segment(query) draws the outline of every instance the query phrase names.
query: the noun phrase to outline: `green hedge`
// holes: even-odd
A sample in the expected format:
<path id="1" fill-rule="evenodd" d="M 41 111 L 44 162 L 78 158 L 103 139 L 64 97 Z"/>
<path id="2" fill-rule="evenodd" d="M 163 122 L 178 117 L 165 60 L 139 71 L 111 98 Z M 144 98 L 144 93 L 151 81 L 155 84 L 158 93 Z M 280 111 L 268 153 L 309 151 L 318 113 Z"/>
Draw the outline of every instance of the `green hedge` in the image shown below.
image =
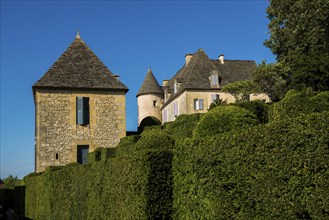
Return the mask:
<path id="1" fill-rule="evenodd" d="M 170 134 L 175 140 L 184 139 L 182 138 L 192 137 L 192 134 L 195 127 L 197 123 L 198 123 L 202 116 L 202 114 L 198 113 L 189 115 L 184 114 L 180 115 L 171 123 L 168 123 L 165 127 L 166 132 Z"/>
<path id="2" fill-rule="evenodd" d="M 243 108 L 244 108 L 252 112 L 257 118 L 261 124 L 264 124 L 268 122 L 268 118 L 269 104 L 265 103 L 262 102 L 257 100 L 257 101 L 244 102 L 240 103 L 232 104 Z"/>
<path id="3" fill-rule="evenodd" d="M 252 112 L 246 109 L 240 107 L 229 105 L 231 106 L 225 106 L 218 108 L 213 109 L 203 116 L 196 126 L 193 132 L 193 137 L 205 137 L 218 135 L 225 132 L 235 129 L 239 129 L 248 127 L 256 125 L 259 123 L 257 118 Z"/>
<path id="4" fill-rule="evenodd" d="M 283 119 L 287 119 L 298 116 L 302 114 L 308 114 L 314 112 L 329 111 L 329 91 L 322 92 L 316 93 L 310 90 L 306 90 L 299 92 L 292 90 L 287 93 L 284 99 L 279 102 L 272 105 L 269 112 L 269 121 L 279 120 Z"/>
<path id="5" fill-rule="evenodd" d="M 279 121 L 238 131 L 232 131 L 213 137 L 183 140 L 177 144 L 173 161 L 174 187 L 174 200 L 175 218 L 180 219 L 325 219 L 329 218 L 329 171 L 328 167 L 329 155 L 329 112 L 314 113 L 290 120 Z"/>
<path id="6" fill-rule="evenodd" d="M 172 205 L 173 201 L 172 192 L 172 179 L 171 168 L 173 141 L 168 135 L 161 133 L 151 133 L 142 137 L 137 143 L 134 151 L 123 153 L 119 151 L 115 151 L 115 155 L 110 157 L 103 159 L 110 149 L 101 148 L 97 150 L 101 152 L 101 160 L 92 162 L 85 165 L 78 164 L 73 166 L 53 167 L 38 175 L 30 175 L 25 177 L 24 181 L 26 185 L 26 216 L 33 219 L 139 219 L 170 218 L 172 214 Z M 161 140 L 161 144 L 158 144 L 158 140 Z"/>

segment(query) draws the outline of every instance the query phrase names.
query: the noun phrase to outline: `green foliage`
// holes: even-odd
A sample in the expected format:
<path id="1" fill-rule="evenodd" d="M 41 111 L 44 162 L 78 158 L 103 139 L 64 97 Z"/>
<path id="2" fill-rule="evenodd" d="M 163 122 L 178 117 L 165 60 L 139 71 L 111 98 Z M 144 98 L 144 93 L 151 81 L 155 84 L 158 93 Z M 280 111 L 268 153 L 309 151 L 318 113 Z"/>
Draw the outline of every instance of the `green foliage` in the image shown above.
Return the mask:
<path id="1" fill-rule="evenodd" d="M 141 121 L 141 122 L 138 128 L 138 132 L 141 133 L 142 133 L 145 128 L 145 127 L 152 126 L 161 125 L 161 123 L 157 118 L 150 116 L 145 118 Z"/>
<path id="2" fill-rule="evenodd" d="M 174 199 L 175 218 L 180 219 L 298 219 L 302 218 L 315 219 L 325 219 L 329 217 L 328 207 L 329 193 L 328 183 L 329 179 L 329 174 L 327 165 L 329 160 L 329 140 L 327 136 L 329 132 L 329 112 L 314 113 L 290 120 L 278 121 L 261 126 L 257 126 L 240 131 L 234 130 L 210 138 L 186 139 L 177 144 L 175 150 L 176 154 L 173 160 L 174 184 Z"/>
<path id="3" fill-rule="evenodd" d="M 210 105 L 208 111 L 213 109 L 214 108 L 224 106 L 228 104 L 227 101 L 228 100 L 224 100 L 216 98 Z"/>
<path id="4" fill-rule="evenodd" d="M 284 99 L 279 102 L 272 105 L 269 112 L 269 121 L 277 120 L 293 118 L 302 114 L 306 114 L 314 112 L 329 111 L 329 91 L 324 92 L 316 93 L 309 89 L 300 92 L 292 91 L 287 93 Z"/>
<path id="5" fill-rule="evenodd" d="M 210 111 L 202 117 L 196 126 L 193 132 L 193 137 L 204 137 L 215 136 L 228 131 L 235 129 L 239 129 L 248 127 L 256 125 L 259 123 L 257 119 L 254 114 L 248 110 L 240 107 L 234 106 L 225 106 L 221 108 L 216 108 Z"/>
<path id="6" fill-rule="evenodd" d="M 298 88 L 312 87 L 315 91 L 322 90 L 320 91 L 329 90 L 329 27 L 328 23 L 329 17 L 329 0 L 316 0 L 312 1 L 306 0 L 271 0 L 267 12 L 270 22 L 268 26 L 270 31 L 270 39 L 265 41 L 265 45 L 270 48 L 277 57 L 278 62 L 283 66 L 289 67 L 290 73 L 289 84 Z"/>
<path id="7" fill-rule="evenodd" d="M 101 154 L 101 160 L 92 162 L 85 165 L 66 166 L 57 168 L 53 167 L 48 169 L 41 174 L 32 174 L 25 177 L 24 179 L 26 186 L 26 216 L 33 219 L 151 219 L 158 218 L 169 219 L 172 214 L 172 204 L 173 200 L 172 193 L 172 178 L 171 165 L 173 156 L 171 150 L 175 142 L 167 134 L 161 133 L 150 133 L 140 138 L 137 136 L 124 138 L 121 143 L 132 142 L 137 142 L 137 148 L 133 145 L 127 145 L 116 148 L 101 148 L 97 149 Z M 131 146 L 133 150 L 124 152 L 121 150 Z M 161 144 L 157 143 L 161 140 Z"/>
<path id="8" fill-rule="evenodd" d="M 3 179 L 4 184 L 0 187 L 3 188 L 14 189 L 15 186 L 17 186 L 21 185 L 21 180 L 16 176 L 14 177 L 13 175 L 9 175 L 9 176 Z"/>
<path id="9" fill-rule="evenodd" d="M 283 98 L 286 91 L 286 81 L 288 77 L 288 70 L 289 70 L 286 66 L 279 64 L 281 63 L 266 64 L 264 60 L 254 71 L 253 74 L 253 79 L 259 90 L 265 93 L 269 96 L 272 101 L 277 101 Z"/>
<path id="10" fill-rule="evenodd" d="M 254 92 L 255 87 L 256 87 L 253 81 L 248 80 L 244 80 L 242 81 L 237 81 L 233 83 L 231 83 L 222 87 L 222 91 L 225 92 L 227 92 L 234 96 L 236 103 L 249 101 L 249 95 Z"/>
<path id="11" fill-rule="evenodd" d="M 251 102 L 246 102 L 235 104 L 234 105 L 244 108 L 252 112 L 257 118 L 261 124 L 264 124 L 268 122 L 268 118 L 269 104 L 261 102 L 262 101 L 249 101 Z"/>
<path id="12" fill-rule="evenodd" d="M 146 135 L 141 137 L 136 144 L 135 148 L 138 150 L 146 150 L 159 149 L 163 149 L 170 150 L 173 145 L 174 145 L 174 141 L 171 136 L 163 132 L 150 132 Z"/>
<path id="13" fill-rule="evenodd" d="M 182 138 L 192 137 L 192 134 L 194 129 L 196 125 L 199 121 L 202 115 L 203 114 L 197 113 L 189 115 L 183 114 L 178 116 L 174 122 L 167 124 L 167 126 L 165 128 L 166 132 L 168 132 L 175 140 L 184 139 Z"/>

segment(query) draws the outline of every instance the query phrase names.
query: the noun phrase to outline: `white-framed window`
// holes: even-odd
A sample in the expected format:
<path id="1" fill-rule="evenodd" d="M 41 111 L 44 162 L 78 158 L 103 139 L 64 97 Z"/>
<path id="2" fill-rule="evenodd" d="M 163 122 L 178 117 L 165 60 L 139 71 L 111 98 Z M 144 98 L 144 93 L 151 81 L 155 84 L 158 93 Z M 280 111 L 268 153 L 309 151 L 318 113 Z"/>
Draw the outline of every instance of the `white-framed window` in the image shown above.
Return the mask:
<path id="1" fill-rule="evenodd" d="M 174 102 L 174 115 L 175 117 L 178 116 L 178 106 L 177 102 Z"/>
<path id="2" fill-rule="evenodd" d="M 81 125 L 88 125 L 89 123 L 90 118 L 89 111 L 89 97 L 77 97 L 76 100 L 76 124 Z"/>
<path id="3" fill-rule="evenodd" d="M 202 99 L 194 99 L 194 109 L 197 110 L 203 110 L 204 108 L 204 100 Z"/>
<path id="4" fill-rule="evenodd" d="M 176 94 L 178 89 L 178 83 L 176 79 L 175 78 L 174 85 L 174 94 Z"/>
<path id="5" fill-rule="evenodd" d="M 212 102 L 216 101 L 214 100 L 219 100 L 220 98 L 219 94 L 212 94 L 211 97 Z"/>
<path id="6" fill-rule="evenodd" d="M 211 71 L 209 78 L 211 86 L 214 87 L 219 87 L 219 75 L 217 71 L 216 70 L 212 70 L 214 71 Z"/>
<path id="7" fill-rule="evenodd" d="M 168 118 L 167 120 L 167 112 L 166 108 L 163 112 L 163 118 L 164 122 L 167 122 Z"/>
<path id="8" fill-rule="evenodd" d="M 158 100 L 153 100 L 153 105 L 154 107 L 158 106 L 157 101 Z"/>

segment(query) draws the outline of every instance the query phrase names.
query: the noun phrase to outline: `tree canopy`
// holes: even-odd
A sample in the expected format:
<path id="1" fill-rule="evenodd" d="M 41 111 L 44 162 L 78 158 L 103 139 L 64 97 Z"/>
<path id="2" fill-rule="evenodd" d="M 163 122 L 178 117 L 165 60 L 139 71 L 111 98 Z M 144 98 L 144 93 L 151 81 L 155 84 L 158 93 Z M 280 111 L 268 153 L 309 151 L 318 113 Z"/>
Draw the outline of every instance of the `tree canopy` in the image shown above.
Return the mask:
<path id="1" fill-rule="evenodd" d="M 270 38 L 265 41 L 265 45 L 270 48 L 277 57 L 277 61 L 283 65 L 290 68 L 289 78 L 287 80 L 288 84 L 296 88 L 311 87 L 315 90 L 329 90 L 329 0 L 270 0 L 270 4 L 266 11 L 270 20 L 269 26 Z"/>

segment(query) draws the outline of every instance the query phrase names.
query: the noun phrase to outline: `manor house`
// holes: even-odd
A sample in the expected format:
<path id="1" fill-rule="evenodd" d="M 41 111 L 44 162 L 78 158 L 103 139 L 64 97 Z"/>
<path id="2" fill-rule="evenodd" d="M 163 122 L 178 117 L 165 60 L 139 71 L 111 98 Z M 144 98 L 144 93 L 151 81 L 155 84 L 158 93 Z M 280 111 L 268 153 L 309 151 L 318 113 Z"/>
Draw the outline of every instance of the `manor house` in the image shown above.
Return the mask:
<path id="1" fill-rule="evenodd" d="M 185 57 L 185 63 L 179 71 L 169 80 L 164 80 L 161 87 L 149 68 L 143 83 L 136 96 L 138 104 L 138 126 L 145 118 L 152 117 L 157 119 L 162 123 L 174 121 L 176 117 L 182 114 L 206 113 L 210 105 L 214 100 L 219 99 L 225 100 L 229 103 L 235 102 L 235 98 L 230 94 L 221 91 L 222 86 L 238 81 L 252 79 L 252 73 L 256 66 L 255 61 L 245 60 L 225 60 L 224 55 L 220 55 L 218 59 L 214 60 L 209 58 L 203 49 L 199 49 L 195 54 L 187 54 Z M 265 102 L 271 101 L 266 94 L 250 94 L 250 100 L 261 100 Z"/>
<path id="2" fill-rule="evenodd" d="M 120 139 L 126 135 L 126 95 L 128 88 L 120 81 L 118 76 L 113 74 L 92 51 L 80 37 L 79 32 L 75 39 L 67 49 L 50 68 L 32 87 L 35 105 L 35 172 L 44 171 L 46 167 L 63 165 L 73 162 L 86 163 L 87 159 L 87 154 L 98 147 L 116 147 Z"/>

